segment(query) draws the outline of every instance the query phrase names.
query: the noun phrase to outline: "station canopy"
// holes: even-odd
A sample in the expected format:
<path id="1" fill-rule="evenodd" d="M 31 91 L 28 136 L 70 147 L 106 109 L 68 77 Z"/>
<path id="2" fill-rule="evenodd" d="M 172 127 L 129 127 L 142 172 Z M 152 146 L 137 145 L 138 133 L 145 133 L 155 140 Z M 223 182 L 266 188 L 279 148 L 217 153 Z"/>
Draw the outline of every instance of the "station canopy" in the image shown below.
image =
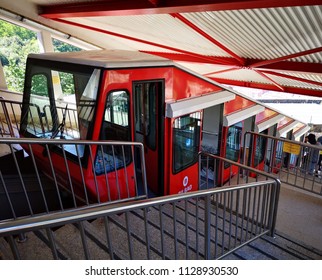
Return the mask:
<path id="1" fill-rule="evenodd" d="M 232 1 L 222 0 L 201 0 L 197 1 L 187 0 L 104 0 L 0 0 L 0 18 L 8 19 L 5 13 L 13 13 L 16 21 L 36 23 L 65 34 L 67 39 L 77 38 L 92 44 L 95 48 L 133 50 L 153 54 L 170 59 L 217 82 L 229 85 L 255 88 L 313 96 L 322 97 L 322 0 L 305 0 L 301 1 L 287 0 L 282 1 L 270 0 L 236 0 Z"/>

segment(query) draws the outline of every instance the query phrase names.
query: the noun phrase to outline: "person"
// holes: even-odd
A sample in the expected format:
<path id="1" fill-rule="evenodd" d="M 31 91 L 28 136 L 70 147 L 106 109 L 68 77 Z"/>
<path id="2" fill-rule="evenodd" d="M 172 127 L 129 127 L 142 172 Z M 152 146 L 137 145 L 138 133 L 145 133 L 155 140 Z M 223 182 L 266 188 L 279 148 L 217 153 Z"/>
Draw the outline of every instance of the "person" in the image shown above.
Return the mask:
<path id="1" fill-rule="evenodd" d="M 319 153 L 318 166 L 318 170 L 322 171 L 321 170 L 322 160 L 322 150 L 320 150 Z M 317 140 L 317 142 L 320 144 L 318 145 L 322 145 L 322 136 L 320 136 Z"/>
<path id="2" fill-rule="evenodd" d="M 303 171 L 303 167 L 307 164 L 308 152 L 308 148 L 306 147 L 304 147 L 304 150 L 302 158 L 302 162 L 301 167 L 302 165 L 302 169 Z M 308 143 L 308 136 L 305 136 L 304 141 L 304 143 Z"/>
<path id="3" fill-rule="evenodd" d="M 311 147 L 310 157 L 309 168 L 309 172 L 307 172 L 311 175 L 313 175 L 316 170 L 317 173 L 317 167 L 319 156 L 319 149 L 318 149 L 314 147 L 312 149 Z M 310 143 L 312 145 L 319 145 L 317 141 L 316 142 L 316 138 L 315 134 L 311 133 L 308 136 L 308 143 Z"/>

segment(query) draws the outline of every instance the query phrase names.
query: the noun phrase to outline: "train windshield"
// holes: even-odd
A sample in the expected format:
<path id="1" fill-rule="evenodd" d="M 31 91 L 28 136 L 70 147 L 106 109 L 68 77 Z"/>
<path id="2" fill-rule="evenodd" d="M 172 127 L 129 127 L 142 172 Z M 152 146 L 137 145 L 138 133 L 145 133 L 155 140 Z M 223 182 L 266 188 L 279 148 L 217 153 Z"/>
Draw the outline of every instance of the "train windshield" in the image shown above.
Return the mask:
<path id="1" fill-rule="evenodd" d="M 20 133 L 24 136 L 28 137 L 74 139 L 87 139 L 89 128 L 93 119 L 94 111 L 97 95 L 100 74 L 100 70 L 89 67 L 85 67 L 55 62 L 32 60 L 28 60 L 24 93 L 22 113 L 21 128 Z"/>

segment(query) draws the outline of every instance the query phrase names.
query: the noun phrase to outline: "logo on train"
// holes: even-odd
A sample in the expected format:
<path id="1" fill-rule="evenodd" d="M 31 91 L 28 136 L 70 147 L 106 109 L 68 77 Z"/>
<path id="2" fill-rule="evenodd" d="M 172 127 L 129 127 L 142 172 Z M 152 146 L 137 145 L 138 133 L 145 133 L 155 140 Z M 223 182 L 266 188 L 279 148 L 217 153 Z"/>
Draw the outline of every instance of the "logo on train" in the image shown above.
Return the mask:
<path id="1" fill-rule="evenodd" d="M 188 185 L 189 180 L 188 176 L 185 176 L 183 180 L 183 189 L 177 193 L 184 193 L 190 191 L 192 189 L 192 185 L 190 185 L 192 184 Z"/>
<path id="2" fill-rule="evenodd" d="M 188 183 L 189 179 L 188 180 L 188 176 L 185 176 L 183 180 L 183 186 L 186 187 Z"/>

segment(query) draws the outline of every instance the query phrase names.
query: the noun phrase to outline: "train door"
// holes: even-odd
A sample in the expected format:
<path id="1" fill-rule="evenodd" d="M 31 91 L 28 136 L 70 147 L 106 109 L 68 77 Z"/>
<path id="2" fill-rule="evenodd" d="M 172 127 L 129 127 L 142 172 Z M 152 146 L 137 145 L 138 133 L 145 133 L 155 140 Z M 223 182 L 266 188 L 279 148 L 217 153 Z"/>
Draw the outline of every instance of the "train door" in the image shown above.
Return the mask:
<path id="1" fill-rule="evenodd" d="M 144 146 L 144 150 L 146 166 L 146 173 L 148 186 L 152 192 L 158 195 L 163 194 L 164 183 L 163 158 L 163 121 L 162 112 L 164 95 L 163 94 L 163 81 L 143 81 L 141 82 L 135 82 L 133 86 L 134 126 L 134 141 L 141 142 Z"/>

